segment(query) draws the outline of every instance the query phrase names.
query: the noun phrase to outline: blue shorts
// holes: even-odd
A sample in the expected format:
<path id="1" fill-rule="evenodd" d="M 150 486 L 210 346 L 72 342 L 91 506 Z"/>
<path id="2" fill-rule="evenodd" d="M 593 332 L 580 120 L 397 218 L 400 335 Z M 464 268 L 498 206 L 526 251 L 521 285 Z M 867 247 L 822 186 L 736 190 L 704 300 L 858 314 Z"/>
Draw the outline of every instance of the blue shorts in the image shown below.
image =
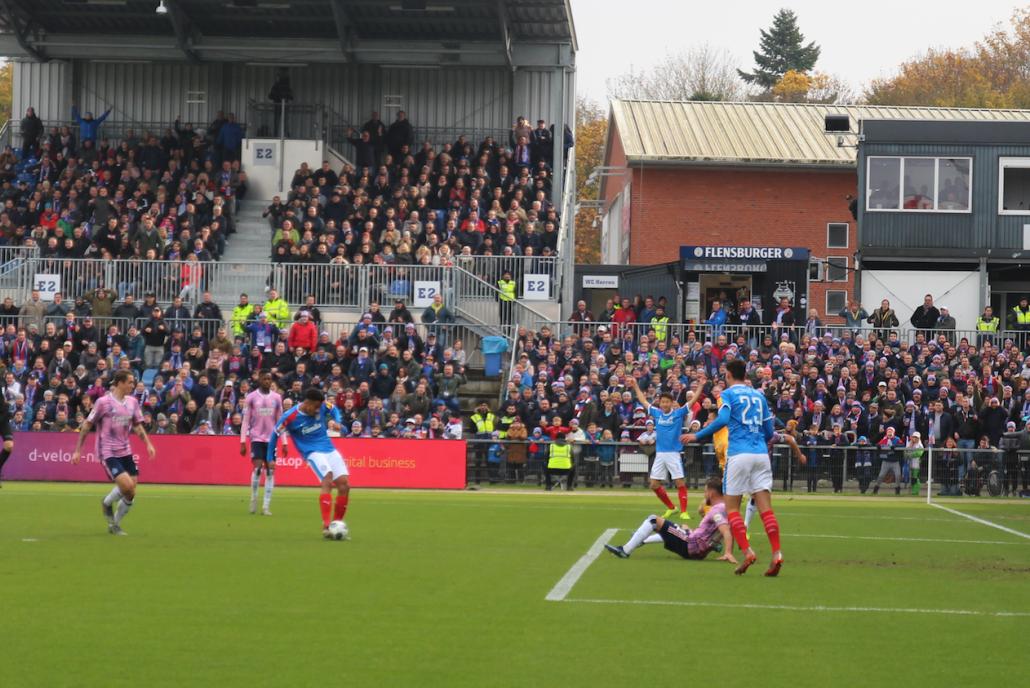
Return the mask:
<path id="1" fill-rule="evenodd" d="M 138 475 L 138 469 L 134 458 L 131 456 L 115 457 L 104 459 L 104 465 L 109 477 L 112 481 L 116 479 L 118 475 L 125 473 L 134 477 Z"/>

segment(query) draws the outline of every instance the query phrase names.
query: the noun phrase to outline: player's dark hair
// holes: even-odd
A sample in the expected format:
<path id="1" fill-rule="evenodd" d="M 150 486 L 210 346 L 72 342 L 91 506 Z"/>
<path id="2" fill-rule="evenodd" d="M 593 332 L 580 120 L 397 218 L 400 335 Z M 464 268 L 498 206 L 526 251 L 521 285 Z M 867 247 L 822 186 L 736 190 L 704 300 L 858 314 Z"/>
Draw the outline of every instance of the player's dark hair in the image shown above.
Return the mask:
<path id="1" fill-rule="evenodd" d="M 722 495 L 723 493 L 721 480 L 717 478 L 712 478 L 707 481 L 706 485 L 706 489 L 710 489 L 714 491 L 719 495 Z"/>
<path id="2" fill-rule="evenodd" d="M 674 395 L 673 397 L 672 393 L 666 391 L 661 393 L 659 398 L 666 398 L 674 402 L 675 400 Z"/>
<path id="3" fill-rule="evenodd" d="M 325 401 L 325 395 L 320 389 L 312 387 L 307 389 L 304 394 L 304 399 L 308 401 L 315 401 L 320 403 Z"/>
<path id="4" fill-rule="evenodd" d="M 113 384 L 121 384 L 129 380 L 134 374 L 130 371 L 124 370 L 120 370 L 115 373 L 113 380 Z"/>
<path id="5" fill-rule="evenodd" d="M 726 363 L 726 371 L 733 379 L 743 381 L 746 377 L 746 367 L 743 361 L 739 359 L 735 359 Z"/>

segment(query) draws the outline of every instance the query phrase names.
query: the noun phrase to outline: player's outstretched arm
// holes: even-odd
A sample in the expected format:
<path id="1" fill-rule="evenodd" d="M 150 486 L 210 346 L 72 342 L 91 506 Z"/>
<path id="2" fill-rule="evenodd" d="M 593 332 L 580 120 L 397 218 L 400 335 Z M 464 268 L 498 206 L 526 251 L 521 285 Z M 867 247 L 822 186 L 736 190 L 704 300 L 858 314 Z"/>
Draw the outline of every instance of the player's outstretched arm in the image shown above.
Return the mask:
<path id="1" fill-rule="evenodd" d="M 694 405 L 703 394 L 703 389 L 706 382 L 706 378 L 704 374 L 700 374 L 697 379 L 697 384 L 694 390 L 688 393 L 685 402 L 685 404 L 688 408 Z"/>
<path id="2" fill-rule="evenodd" d="M 647 410 L 649 410 L 651 405 L 644 395 L 635 378 L 630 375 L 627 383 L 634 395 L 637 401 Z"/>
<path id="3" fill-rule="evenodd" d="M 92 424 L 87 420 L 82 423 L 77 440 L 75 448 L 72 455 L 72 464 L 78 464 L 81 457 L 81 449 L 86 437 L 92 428 Z"/>
<path id="4" fill-rule="evenodd" d="M 704 441 L 711 437 L 714 433 L 728 425 L 732 411 L 727 403 L 720 407 L 717 415 L 713 421 L 696 434 L 687 434 L 685 438 L 687 442 L 699 442 Z"/>
<path id="5" fill-rule="evenodd" d="M 798 462 L 801 466 L 805 463 L 805 459 L 794 437 L 791 435 L 785 433 L 781 433 L 781 438 L 791 449 L 792 453 Z"/>

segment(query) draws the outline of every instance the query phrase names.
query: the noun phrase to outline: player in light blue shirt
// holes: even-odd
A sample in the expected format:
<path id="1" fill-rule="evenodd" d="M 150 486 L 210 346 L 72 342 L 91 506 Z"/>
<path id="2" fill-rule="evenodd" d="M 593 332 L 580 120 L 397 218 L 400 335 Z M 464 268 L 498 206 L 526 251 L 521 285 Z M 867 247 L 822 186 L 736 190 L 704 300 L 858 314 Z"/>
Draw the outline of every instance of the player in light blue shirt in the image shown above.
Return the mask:
<path id="1" fill-rule="evenodd" d="M 778 574 L 783 562 L 779 539 L 779 526 L 771 507 L 772 473 L 767 443 L 776 438 L 773 423 L 773 416 L 763 394 L 746 384 L 746 368 L 743 360 L 735 359 L 726 363 L 726 380 L 729 386 L 721 394 L 722 405 L 716 418 L 700 432 L 686 435 L 686 442 L 705 441 L 723 427 L 728 429 L 727 459 L 723 479 L 725 499 L 728 517 L 734 538 L 744 555 L 744 560 L 736 569 L 737 575 L 742 574 L 758 559 L 748 543 L 745 524 L 740 513 L 741 498 L 746 492 L 751 494 L 758 508 L 773 550 L 771 565 L 765 575 L 774 577 Z"/>
<path id="2" fill-rule="evenodd" d="M 681 437 L 685 418 L 689 418 L 690 406 L 694 397 L 684 406 L 676 408 L 672 395 L 664 391 L 659 397 L 657 407 L 649 403 L 637 384 L 635 378 L 629 377 L 629 387 L 634 393 L 639 403 L 643 405 L 655 425 L 656 452 L 650 475 L 650 487 L 659 499 L 668 508 L 662 517 L 667 520 L 676 513 L 676 509 L 665 489 L 663 483 L 671 478 L 677 487 L 680 509 L 680 519 L 685 521 L 690 519 L 687 504 L 687 492 L 681 455 L 682 445 Z"/>
<path id="3" fill-rule="evenodd" d="M 284 413 L 277 422 L 268 444 L 268 463 L 274 464 L 278 439 L 284 432 L 288 433 L 297 449 L 321 482 L 319 501 L 323 524 L 323 536 L 329 537 L 330 514 L 333 520 L 342 520 L 347 510 L 349 491 L 348 469 L 346 463 L 334 446 L 327 433 L 327 429 L 340 430 L 341 418 L 338 409 L 326 403 L 324 394 L 319 389 L 311 388 L 305 391 L 304 400 Z M 335 508 L 332 499 L 332 491 L 335 486 L 337 493 Z"/>

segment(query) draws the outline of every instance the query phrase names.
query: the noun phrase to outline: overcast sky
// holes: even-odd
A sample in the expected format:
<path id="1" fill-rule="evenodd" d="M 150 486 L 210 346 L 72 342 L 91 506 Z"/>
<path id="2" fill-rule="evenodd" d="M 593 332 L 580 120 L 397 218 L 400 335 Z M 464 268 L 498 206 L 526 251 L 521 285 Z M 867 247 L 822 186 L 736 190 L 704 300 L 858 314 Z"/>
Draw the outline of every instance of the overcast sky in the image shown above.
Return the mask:
<path id="1" fill-rule="evenodd" d="M 637 72 L 661 60 L 665 54 L 707 42 L 713 46 L 729 50 L 745 71 L 754 67 L 751 52 L 758 47 L 760 28 L 767 28 L 779 6 L 789 7 L 798 14 L 800 27 L 807 40 L 815 40 L 823 49 L 816 69 L 844 77 L 858 93 L 873 78 L 890 75 L 898 64 L 930 47 L 967 47 L 1000 22 L 1007 24 L 1014 9 L 1027 4 L 1005 0 L 944 0 L 934 3 L 903 0 L 866 0 L 854 4 L 824 0 L 794 0 L 782 3 L 752 0 L 697 2 L 689 0 L 571 0 L 579 44 L 577 59 L 577 92 L 603 102 L 606 96 L 606 79 L 629 70 L 631 64 Z"/>

